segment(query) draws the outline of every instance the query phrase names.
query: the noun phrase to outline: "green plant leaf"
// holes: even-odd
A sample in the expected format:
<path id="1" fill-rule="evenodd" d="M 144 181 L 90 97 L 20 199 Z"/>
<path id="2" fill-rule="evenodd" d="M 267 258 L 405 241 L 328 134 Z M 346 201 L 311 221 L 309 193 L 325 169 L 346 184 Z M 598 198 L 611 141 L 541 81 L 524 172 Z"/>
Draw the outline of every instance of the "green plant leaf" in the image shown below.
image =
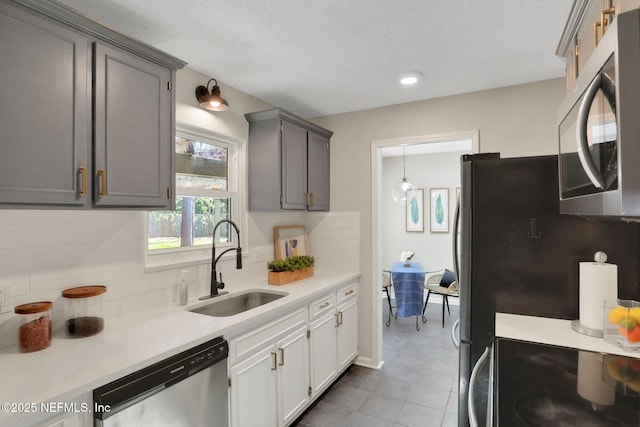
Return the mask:
<path id="1" fill-rule="evenodd" d="M 267 266 L 269 270 L 274 272 L 293 271 L 305 269 L 305 268 L 314 266 L 315 261 L 312 256 L 294 256 L 286 259 L 282 259 L 274 260 L 268 263 Z"/>

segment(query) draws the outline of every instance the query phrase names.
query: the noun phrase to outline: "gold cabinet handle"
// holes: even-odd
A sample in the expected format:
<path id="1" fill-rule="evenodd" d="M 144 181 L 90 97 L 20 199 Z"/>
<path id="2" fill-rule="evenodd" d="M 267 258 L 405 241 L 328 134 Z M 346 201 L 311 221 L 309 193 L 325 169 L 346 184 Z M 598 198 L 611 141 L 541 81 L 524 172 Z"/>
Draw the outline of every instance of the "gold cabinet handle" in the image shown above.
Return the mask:
<path id="1" fill-rule="evenodd" d="M 81 188 L 79 192 L 80 195 L 85 195 L 86 193 L 87 185 L 86 168 L 82 166 L 78 168 L 78 173 L 80 174 L 81 184 Z"/>
<path id="2" fill-rule="evenodd" d="M 352 289 L 350 290 L 346 292 L 345 291 L 345 296 L 346 296 L 350 295 L 354 293 L 354 290 Z"/>
<path id="3" fill-rule="evenodd" d="M 601 13 L 601 34 L 604 35 L 608 26 L 611 24 L 616 13 L 616 11 L 615 7 L 610 7 L 610 8 L 602 10 Z M 611 17 L 611 19 L 607 18 Z"/>
<path id="4" fill-rule="evenodd" d="M 277 364 L 280 366 L 284 366 L 284 350 L 283 348 L 279 348 L 280 358 L 280 362 Z"/>
<path id="5" fill-rule="evenodd" d="M 338 328 L 340 326 L 339 313 L 335 313 L 335 317 L 336 321 L 335 327 Z"/>
<path id="6" fill-rule="evenodd" d="M 602 22 L 595 22 L 594 25 L 594 47 L 598 47 L 597 46 L 599 42 L 599 37 L 598 33 L 599 33 L 598 29 L 602 26 Z"/>
<path id="7" fill-rule="evenodd" d="M 339 311 L 341 312 L 338 312 L 338 324 L 341 325 L 343 324 L 343 312 Z"/>
<path id="8" fill-rule="evenodd" d="M 321 304 L 319 308 L 322 309 L 323 309 L 329 306 L 331 304 L 328 302 L 323 303 L 322 306 Z"/>
<path id="9" fill-rule="evenodd" d="M 273 371 L 277 370 L 277 356 L 275 352 L 271 352 L 272 364 L 271 370 Z"/>
<path id="10" fill-rule="evenodd" d="M 106 188 L 107 184 L 106 177 L 106 171 L 101 169 L 100 168 L 97 172 L 98 176 L 100 177 L 100 181 L 98 195 L 100 197 L 104 197 L 106 193 Z"/>

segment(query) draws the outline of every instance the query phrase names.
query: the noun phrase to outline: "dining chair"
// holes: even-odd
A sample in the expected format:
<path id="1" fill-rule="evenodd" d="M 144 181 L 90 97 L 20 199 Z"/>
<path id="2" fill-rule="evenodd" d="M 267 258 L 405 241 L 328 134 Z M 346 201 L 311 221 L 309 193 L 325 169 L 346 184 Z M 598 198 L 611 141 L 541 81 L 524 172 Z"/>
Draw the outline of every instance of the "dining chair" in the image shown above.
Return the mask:
<path id="1" fill-rule="evenodd" d="M 434 274 L 428 277 L 425 283 L 425 288 L 428 292 L 425 301 L 422 314 L 422 321 L 426 324 L 426 318 L 424 314 L 428 303 L 429 298 L 432 292 L 443 297 L 442 308 L 442 326 L 444 329 L 445 305 L 446 305 L 447 312 L 450 313 L 448 297 L 459 297 L 458 287 L 455 275 L 446 268 L 442 274 Z"/>
<path id="2" fill-rule="evenodd" d="M 388 309 L 389 314 L 388 319 L 385 326 L 390 327 L 391 317 L 394 316 L 393 311 L 394 306 L 392 306 L 390 295 L 390 289 L 393 285 L 392 280 L 392 275 L 390 270 L 383 270 L 382 275 L 382 286 L 383 290 L 386 294 L 389 310 Z"/>

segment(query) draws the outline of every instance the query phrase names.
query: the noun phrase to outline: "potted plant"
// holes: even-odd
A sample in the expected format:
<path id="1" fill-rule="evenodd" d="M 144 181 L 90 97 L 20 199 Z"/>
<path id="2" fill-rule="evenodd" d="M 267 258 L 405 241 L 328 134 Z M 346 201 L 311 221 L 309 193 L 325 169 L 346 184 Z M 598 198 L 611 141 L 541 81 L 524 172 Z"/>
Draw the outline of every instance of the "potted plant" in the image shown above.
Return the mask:
<path id="1" fill-rule="evenodd" d="M 310 256 L 295 256 L 284 259 L 277 259 L 268 263 L 267 266 L 269 270 L 268 277 L 268 283 L 274 285 L 282 285 L 313 276 L 314 272 L 314 258 Z"/>
<path id="2" fill-rule="evenodd" d="M 400 255 L 400 259 L 403 263 L 405 267 L 410 267 L 411 265 L 411 261 L 415 254 L 416 253 L 414 253 L 410 251 L 402 251 Z"/>

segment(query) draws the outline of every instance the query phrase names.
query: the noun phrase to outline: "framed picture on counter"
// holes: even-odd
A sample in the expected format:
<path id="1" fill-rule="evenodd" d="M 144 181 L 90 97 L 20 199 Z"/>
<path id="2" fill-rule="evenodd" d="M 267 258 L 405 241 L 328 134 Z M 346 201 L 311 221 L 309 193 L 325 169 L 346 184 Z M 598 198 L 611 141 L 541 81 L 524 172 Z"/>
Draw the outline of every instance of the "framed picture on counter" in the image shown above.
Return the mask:
<path id="1" fill-rule="evenodd" d="M 299 256 L 308 255 L 307 250 L 307 240 L 305 227 L 300 225 L 294 225 L 290 226 L 278 226 L 274 227 L 274 235 L 275 257 L 277 259 L 285 259 L 294 256 Z"/>

